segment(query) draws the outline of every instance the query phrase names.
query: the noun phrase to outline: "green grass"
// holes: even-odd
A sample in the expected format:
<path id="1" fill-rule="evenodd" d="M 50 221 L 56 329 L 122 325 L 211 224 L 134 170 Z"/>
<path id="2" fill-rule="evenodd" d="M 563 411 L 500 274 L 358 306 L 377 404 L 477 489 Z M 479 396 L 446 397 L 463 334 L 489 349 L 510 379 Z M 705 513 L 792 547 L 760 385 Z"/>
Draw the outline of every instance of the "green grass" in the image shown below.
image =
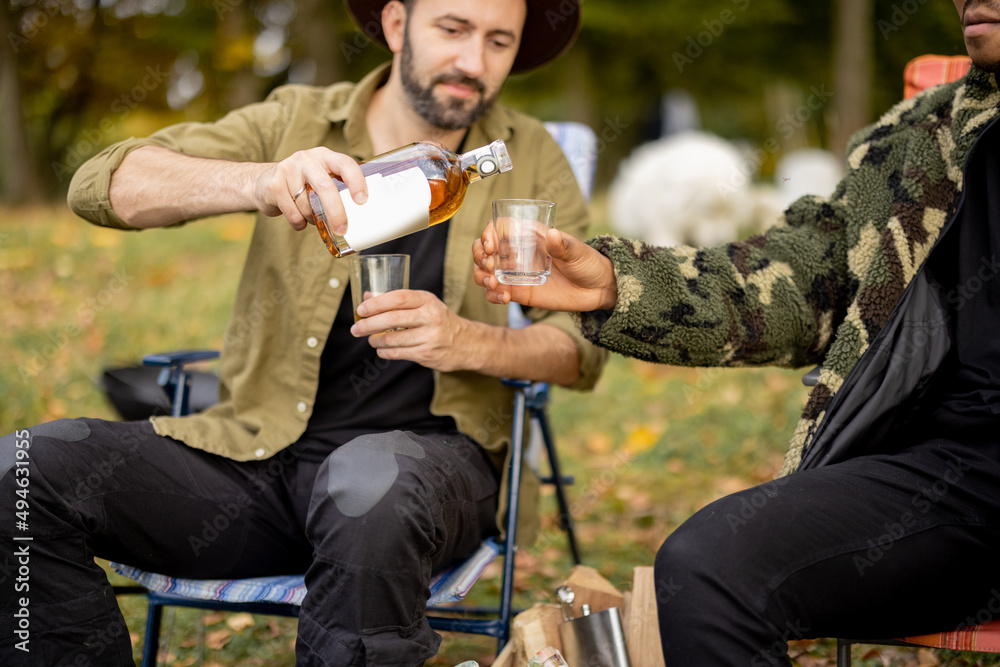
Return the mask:
<path id="1" fill-rule="evenodd" d="M 90 227 L 61 208 L 0 210 L 0 348 L 6 352 L 0 365 L 0 433 L 56 418 L 86 416 L 116 419 L 95 383 L 104 367 L 135 363 L 146 353 L 171 349 L 218 346 L 238 280 L 252 224 L 250 216 L 229 216 L 174 230 L 124 233 Z M 585 561 L 622 590 L 628 590 L 634 566 L 650 565 L 661 540 L 696 510 L 716 498 L 771 478 L 780 466 L 785 446 L 806 395 L 797 370 L 722 370 L 665 368 L 613 356 L 596 391 L 585 395 L 555 389 L 551 417 L 566 471 L 578 479 L 569 492 Z M 166 613 L 163 654 L 168 665 L 293 665 L 294 620 L 260 616 L 238 617 L 188 610 Z M 569 571 L 570 561 L 549 511 L 539 543 L 519 553 L 516 606 L 553 601 L 552 592 Z M 948 652 L 920 652 L 912 649 L 856 647 L 854 663 L 860 667 L 995 664 Z M 486 638 L 448 635 L 431 666 L 451 666 L 470 658 L 489 665 L 494 643 Z M 798 667 L 836 664 L 833 643 L 825 640 L 794 643 L 790 651 Z M 143 600 L 135 595 L 120 598 L 139 658 L 145 612 Z M 472 600 L 487 603 L 498 589 L 497 567 L 473 588 Z M 542 499 L 550 511 L 556 505 L 550 493 Z"/>

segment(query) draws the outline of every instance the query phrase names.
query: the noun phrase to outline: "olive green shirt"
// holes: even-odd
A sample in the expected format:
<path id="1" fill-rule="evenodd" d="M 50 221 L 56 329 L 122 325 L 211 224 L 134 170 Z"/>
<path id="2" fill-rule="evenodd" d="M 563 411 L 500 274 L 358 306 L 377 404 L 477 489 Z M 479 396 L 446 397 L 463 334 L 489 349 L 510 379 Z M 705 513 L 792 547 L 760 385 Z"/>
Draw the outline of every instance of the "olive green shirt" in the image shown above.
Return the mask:
<path id="1" fill-rule="evenodd" d="M 348 283 L 348 262 L 332 258 L 313 227 L 296 233 L 285 220 L 259 214 L 220 355 L 220 402 L 203 413 L 181 418 L 153 417 L 156 433 L 234 460 L 261 460 L 272 456 L 301 437 L 313 410 L 318 384 L 321 354 Z M 129 152 L 145 145 L 160 145 L 186 154 L 235 161 L 272 162 L 320 145 L 362 160 L 373 156 L 364 116 L 372 94 L 386 76 L 387 66 L 379 67 L 358 84 L 341 83 L 326 88 L 291 84 L 277 89 L 263 102 L 233 111 L 215 123 L 181 123 L 142 139 L 131 139 L 112 145 L 81 166 L 72 180 L 68 201 L 75 213 L 100 226 L 130 229 L 113 211 L 108 197 L 111 175 Z M 462 317 L 498 326 L 507 326 L 507 307 L 488 303 L 473 279 L 472 245 L 491 216 L 490 201 L 502 198 L 547 198 L 558 202 L 557 226 L 578 237 L 585 235 L 588 219 L 586 204 L 563 153 L 539 121 L 499 105 L 470 128 L 464 144 L 471 149 L 501 138 L 506 142 L 514 169 L 470 185 L 464 204 L 450 222 L 445 256 L 443 301 Z M 512 420 L 512 393 L 499 379 L 472 372 L 435 373 L 435 389 L 430 405 L 433 414 L 452 416 L 460 430 L 484 446 L 499 469 L 505 470 Z M 579 378 L 573 388 L 590 389 L 597 380 L 605 353 L 585 340 L 568 315 L 534 310 L 528 317 L 556 327 L 573 337 L 579 351 Z M 525 502 L 524 541 L 533 538 L 537 481 L 529 475 L 521 498 Z"/>

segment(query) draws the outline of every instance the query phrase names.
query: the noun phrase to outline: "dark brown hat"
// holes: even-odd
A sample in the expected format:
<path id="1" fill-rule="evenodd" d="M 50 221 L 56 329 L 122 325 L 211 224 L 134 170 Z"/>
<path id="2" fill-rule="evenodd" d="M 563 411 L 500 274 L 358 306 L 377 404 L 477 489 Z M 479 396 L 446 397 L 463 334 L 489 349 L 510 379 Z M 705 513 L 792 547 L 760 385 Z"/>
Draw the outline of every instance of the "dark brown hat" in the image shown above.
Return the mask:
<path id="1" fill-rule="evenodd" d="M 579 31 L 581 23 L 580 0 L 526 0 L 527 13 L 520 47 L 510 73 L 523 73 L 537 68 L 555 59 L 570 47 Z M 356 24 L 372 39 L 383 46 L 387 46 L 381 23 L 381 10 L 389 0 L 343 0 Z"/>

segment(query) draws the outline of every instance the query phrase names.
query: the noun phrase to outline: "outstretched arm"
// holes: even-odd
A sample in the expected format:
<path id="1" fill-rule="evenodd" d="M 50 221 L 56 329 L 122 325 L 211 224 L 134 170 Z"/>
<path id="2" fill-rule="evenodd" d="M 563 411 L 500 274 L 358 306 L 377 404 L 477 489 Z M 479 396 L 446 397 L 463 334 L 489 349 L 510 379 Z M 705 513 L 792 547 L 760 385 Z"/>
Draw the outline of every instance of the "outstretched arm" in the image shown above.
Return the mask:
<path id="1" fill-rule="evenodd" d="M 240 162 L 187 155 L 161 146 L 147 145 L 130 152 L 111 176 L 109 195 L 113 211 L 128 225 L 135 228 L 161 227 L 195 218 L 240 211 L 257 210 L 271 217 L 284 215 L 295 230 L 304 230 L 311 218 L 308 197 L 295 195 L 308 183 L 316 190 L 336 234 L 344 234 L 347 222 L 340 196 L 331 175 L 341 179 L 348 185 L 355 201 L 362 204 L 368 196 L 362 170 L 350 157 L 324 148 L 316 148 L 299 152 L 277 163 Z"/>
<path id="2" fill-rule="evenodd" d="M 851 288 L 844 231 L 849 214 L 843 200 L 831 201 L 804 196 L 786 212 L 787 224 L 774 227 L 765 234 L 715 248 L 661 248 L 622 238 L 600 237 L 583 244 L 550 232 L 546 247 L 553 257 L 551 278 L 545 285 L 533 287 L 500 286 L 492 274 L 495 243 L 491 226 L 473 246 L 476 282 L 486 288 L 487 298 L 497 304 L 512 300 L 545 308 L 579 311 L 579 325 L 586 338 L 610 350 L 641 359 L 679 365 L 764 365 L 800 366 L 818 361 L 845 312 Z"/>

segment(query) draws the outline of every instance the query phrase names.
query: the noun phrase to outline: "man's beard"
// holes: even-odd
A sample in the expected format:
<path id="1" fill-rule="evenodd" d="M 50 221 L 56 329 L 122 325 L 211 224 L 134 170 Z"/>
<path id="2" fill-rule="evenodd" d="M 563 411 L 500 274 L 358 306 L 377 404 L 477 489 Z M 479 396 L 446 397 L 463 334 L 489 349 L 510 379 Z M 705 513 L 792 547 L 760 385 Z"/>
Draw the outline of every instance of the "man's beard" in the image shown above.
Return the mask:
<path id="1" fill-rule="evenodd" d="M 465 76 L 459 73 L 443 74 L 433 78 L 425 88 L 420 84 L 414 71 L 412 50 L 407 34 L 401 54 L 401 67 L 400 71 L 402 84 L 411 105 L 418 114 L 432 126 L 445 130 L 455 130 L 467 128 L 491 109 L 497 98 L 499 91 L 487 98 L 485 84 L 480 80 Z M 434 97 L 434 86 L 439 83 L 452 83 L 467 86 L 475 90 L 480 96 L 478 103 L 470 107 L 466 107 L 461 100 L 455 100 L 450 103 L 441 103 Z"/>
<path id="2" fill-rule="evenodd" d="M 980 69 L 993 74 L 1000 74 L 1000 62 L 996 61 L 991 61 L 987 62 L 977 62 L 975 63 Z"/>

